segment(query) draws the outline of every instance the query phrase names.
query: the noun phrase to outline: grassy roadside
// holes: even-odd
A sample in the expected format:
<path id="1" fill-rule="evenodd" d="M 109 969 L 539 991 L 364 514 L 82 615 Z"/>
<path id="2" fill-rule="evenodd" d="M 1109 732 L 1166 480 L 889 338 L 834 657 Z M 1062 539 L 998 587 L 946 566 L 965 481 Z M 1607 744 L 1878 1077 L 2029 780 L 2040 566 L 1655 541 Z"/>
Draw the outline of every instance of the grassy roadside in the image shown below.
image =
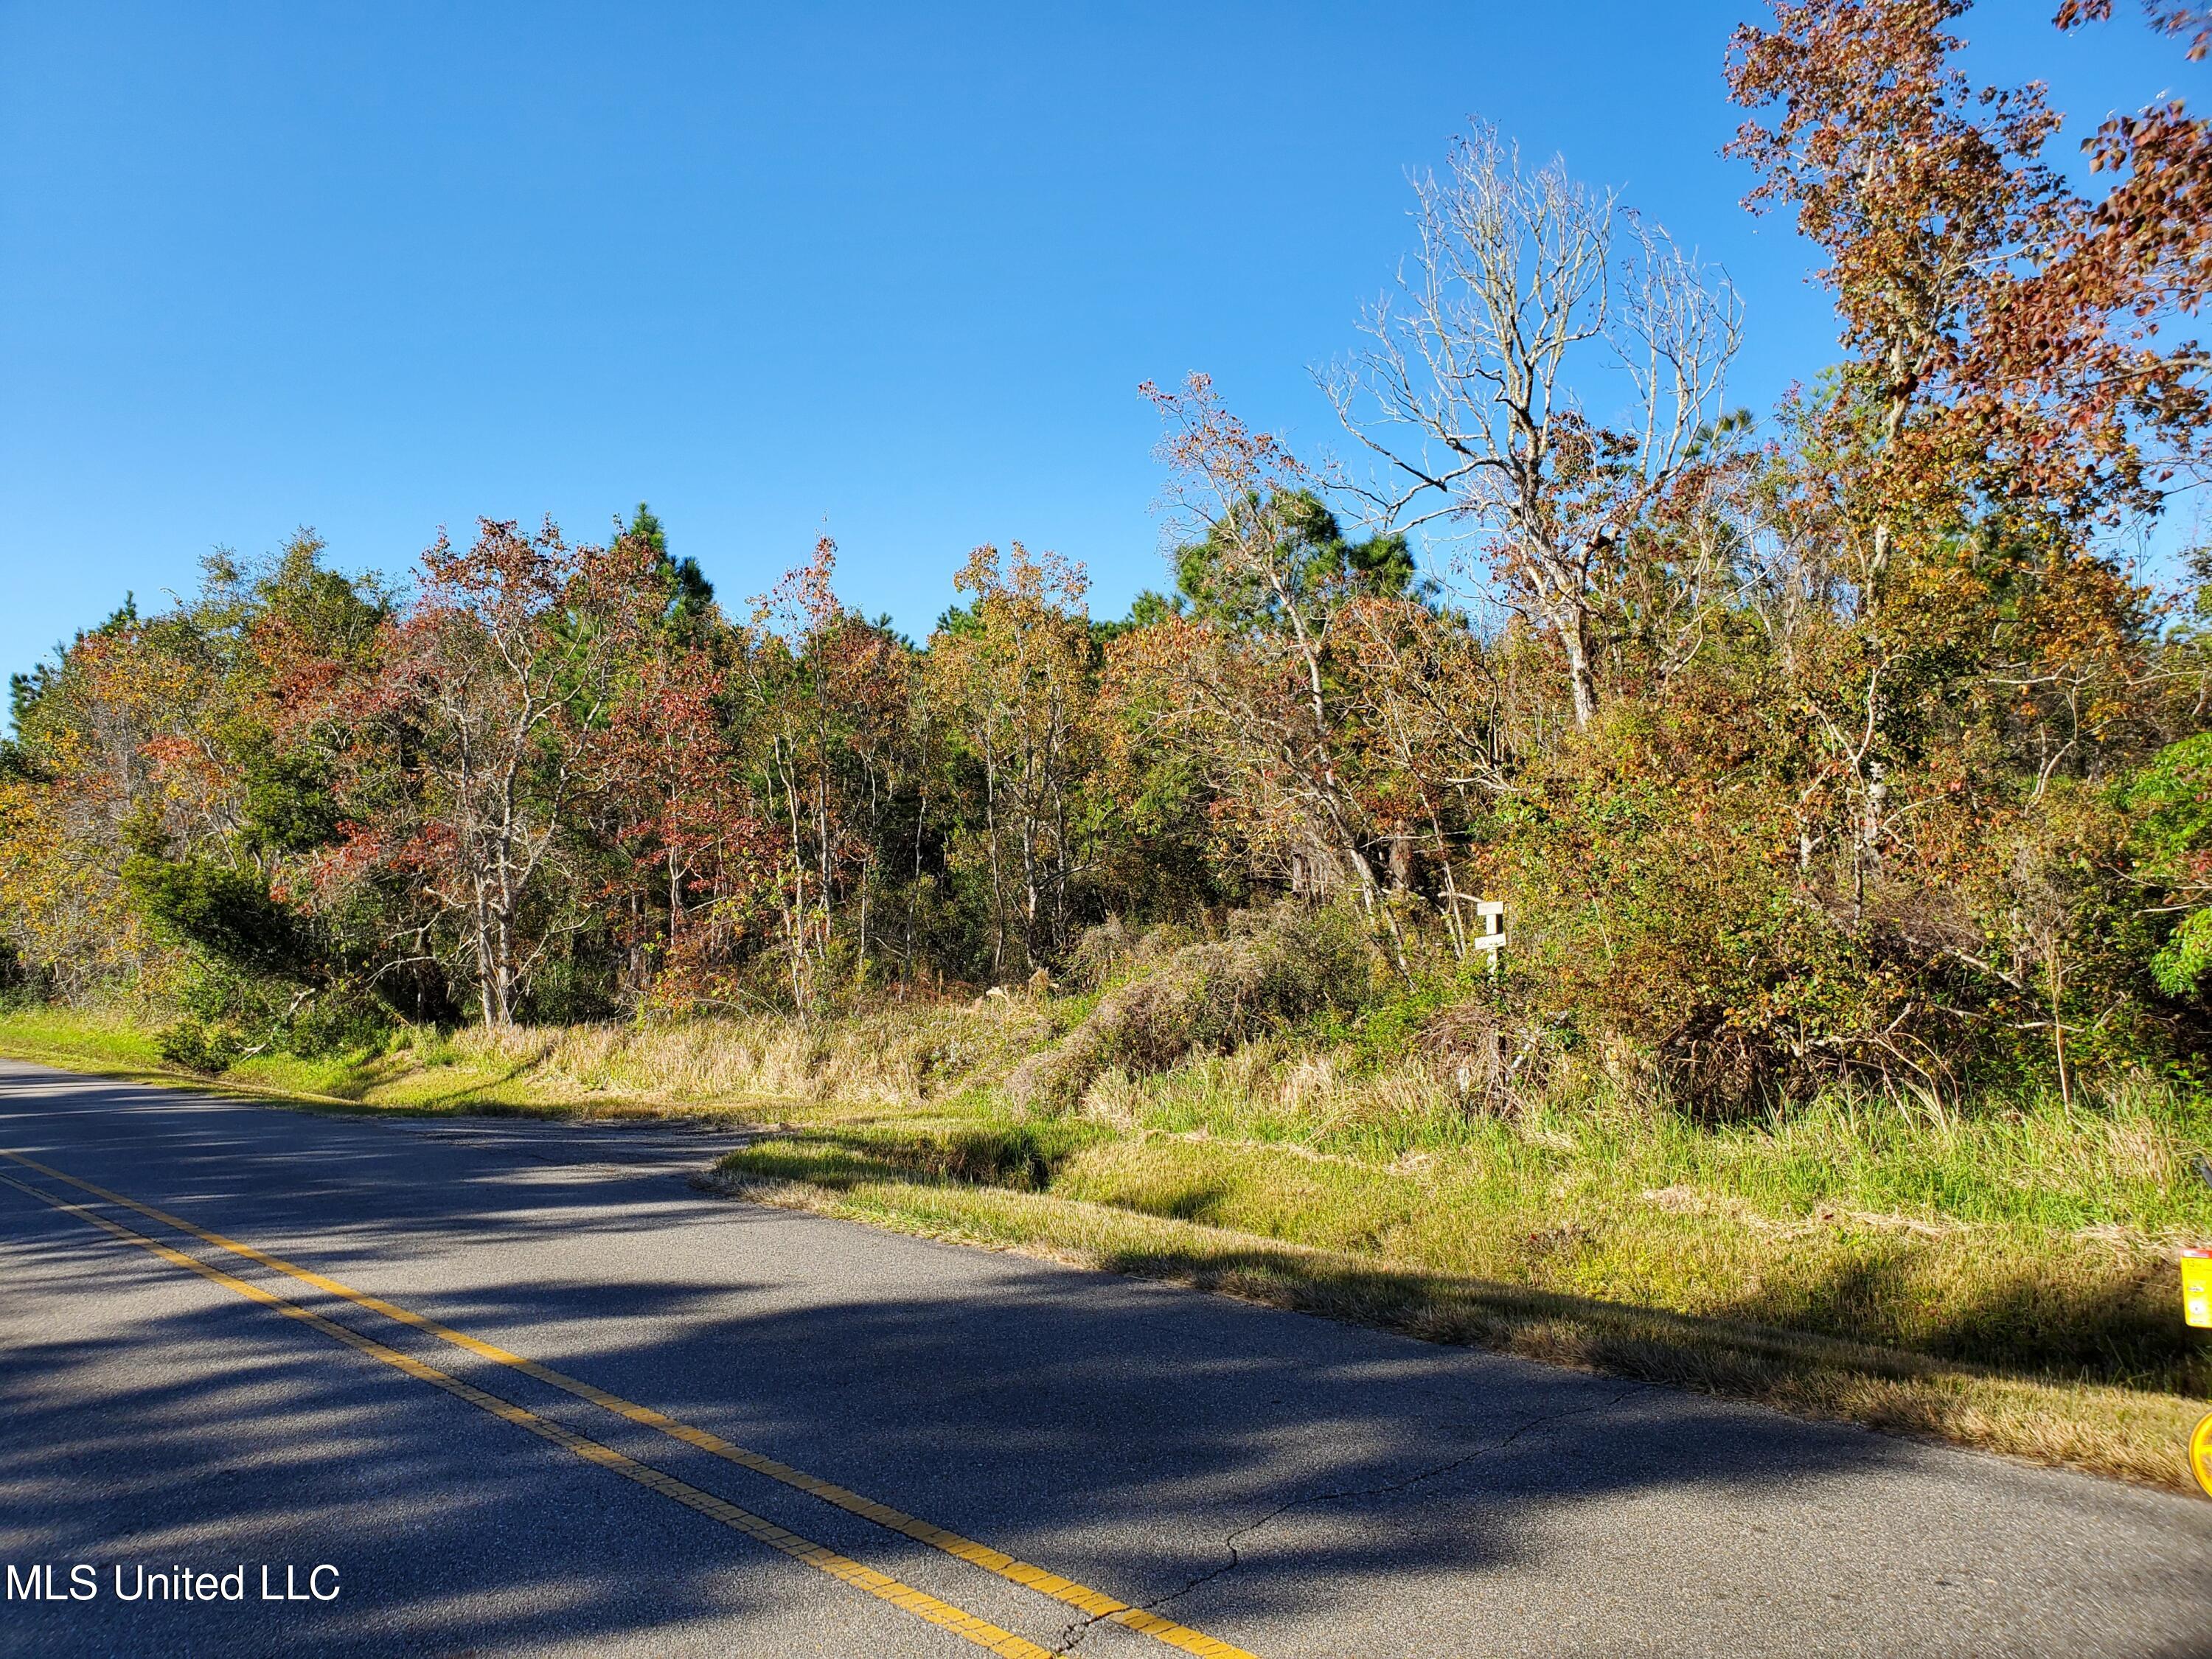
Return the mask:
<path id="1" fill-rule="evenodd" d="M 560 1074 L 545 1075 L 537 1056 L 492 1052 L 432 1032 L 406 1032 L 379 1053 L 305 1060 L 285 1054 L 253 1058 L 215 1076 L 197 1073 L 163 1060 L 149 1026 L 122 1012 L 29 1008 L 0 1010 L 0 1056 L 155 1085 L 249 1096 L 329 1110 L 416 1116 L 454 1115 L 514 1116 L 560 1120 L 600 1118 L 700 1120 L 755 1115 L 726 1103 L 634 1093 Z"/>
<path id="2" fill-rule="evenodd" d="M 326 1060 L 258 1058 L 214 1080 L 171 1072 L 131 1018 L 33 1009 L 0 1013 L 0 1052 L 64 1066 L 361 1111 L 726 1118 L 776 1126 L 724 1164 L 721 1180 L 751 1196 L 903 1231 L 1159 1278 L 1440 1340 L 1471 1343 L 2189 1490 L 2182 1446 L 2212 1387 L 2212 1346 L 2181 1326 L 2172 1258 L 2181 1244 L 2212 1237 L 2212 1193 L 2188 1176 L 2188 1161 L 2212 1142 L 2212 1111 L 2148 1082 L 2089 1101 L 2010 1103 L 1964 1118 L 1841 1100 L 1814 1103 L 1778 1123 L 1699 1127 L 1616 1088 L 1557 1093 L 1506 1119 L 1470 1112 L 1417 1063 L 1350 1063 L 1340 1048 L 1268 1038 L 1139 1079 L 1108 1073 L 1064 1114 L 1017 1108 L 1003 1081 L 1063 1039 L 1087 1012 L 1082 999 L 896 1006 L 813 1029 L 773 1018 L 486 1033 L 406 1033 L 380 1053 Z"/>
<path id="3" fill-rule="evenodd" d="M 1441 1342 L 1480 1346 L 1529 1358 L 1759 1402 L 1782 1410 L 2020 1456 L 2182 1492 L 2195 1492 L 2183 1449 L 2205 1402 L 2171 1393 L 2018 1376 L 1880 1347 L 1499 1285 L 1070 1200 L 924 1178 L 792 1180 L 748 1173 L 742 1165 L 723 1174 L 725 1189 L 747 1198 L 943 1240 L 1008 1250 L 1172 1283 Z"/>

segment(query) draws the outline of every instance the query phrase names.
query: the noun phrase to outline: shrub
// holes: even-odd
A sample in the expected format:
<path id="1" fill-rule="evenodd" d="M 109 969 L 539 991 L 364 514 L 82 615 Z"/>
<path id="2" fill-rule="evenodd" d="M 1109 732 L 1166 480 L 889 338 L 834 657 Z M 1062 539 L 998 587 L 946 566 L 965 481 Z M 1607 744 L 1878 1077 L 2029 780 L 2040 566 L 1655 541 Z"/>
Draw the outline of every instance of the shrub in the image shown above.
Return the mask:
<path id="1" fill-rule="evenodd" d="M 1102 997 L 1091 1016 L 1056 1045 L 1024 1062 L 1007 1080 L 1006 1092 L 1016 1105 L 1030 1109 L 1066 1110 L 1077 1103 L 1092 1082 L 1110 1069 L 1137 1076 L 1163 1071 L 1194 1052 L 1223 1052 L 1251 1037 L 1325 1010 L 1358 1008 L 1370 1000 L 1381 962 L 1356 919 L 1342 907 L 1316 908 L 1289 901 L 1264 910 L 1234 913 L 1224 939 L 1186 945 L 1148 962 L 1143 951 L 1109 955 L 1112 936 L 1092 947 L 1095 928 L 1084 942 L 1093 963 L 1120 963 L 1128 976 Z"/>
<path id="2" fill-rule="evenodd" d="M 2158 1001 L 2146 964 L 2156 944 L 2124 867 L 2125 820 L 2101 793 L 2061 778 L 2033 793 L 1931 793 L 1911 819 L 1914 839 L 1891 838 L 1879 860 L 1857 860 L 1831 836 L 1816 853 L 1800 837 L 1792 787 L 1752 763 L 1727 769 L 1685 715 L 1620 709 L 1555 757 L 1550 771 L 1501 820 L 1486 856 L 1512 904 L 1511 994 L 1527 1023 L 1652 1068 L 1673 1101 L 1695 1115 L 1729 1117 L 1804 1101 L 1832 1084 L 1959 1099 L 1979 1090 L 2072 1082 L 2187 1051 L 2196 1041 Z"/>
<path id="3" fill-rule="evenodd" d="M 1073 982 L 1086 989 L 1101 990 L 1133 973 L 1157 964 L 1180 951 L 1199 941 L 1199 935 L 1190 927 L 1175 923 L 1162 923 L 1139 932 L 1133 931 L 1117 915 L 1084 932 L 1070 956 L 1066 969 Z"/>
<path id="4" fill-rule="evenodd" d="M 380 1048 L 393 1029 L 392 1016 L 380 1002 L 349 984 L 330 988 L 299 1006 L 283 1027 L 277 1043 L 288 1052 L 304 1059 Z"/>
<path id="5" fill-rule="evenodd" d="M 250 1045 L 234 1026 L 188 1014 L 164 1028 L 155 1038 L 157 1050 L 166 1062 L 204 1075 L 220 1074 L 242 1057 Z"/>

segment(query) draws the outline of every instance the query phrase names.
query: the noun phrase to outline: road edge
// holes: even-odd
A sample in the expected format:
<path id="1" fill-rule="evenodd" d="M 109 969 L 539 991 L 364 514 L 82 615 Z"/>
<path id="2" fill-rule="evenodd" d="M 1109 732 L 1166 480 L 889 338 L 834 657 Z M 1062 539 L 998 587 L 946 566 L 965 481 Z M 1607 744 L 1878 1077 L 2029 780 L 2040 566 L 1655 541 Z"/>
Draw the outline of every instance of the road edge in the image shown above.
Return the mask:
<path id="1" fill-rule="evenodd" d="M 1785 1329 L 1742 1326 L 1512 1287 L 1076 1200 L 923 1178 L 831 1188 L 813 1182 L 714 1170 L 694 1181 L 704 1191 L 969 1248 L 983 1249 L 1182 1287 L 1447 1346 L 1477 1347 L 1537 1362 L 1762 1405 L 1802 1419 L 1845 1423 L 1895 1437 L 2096 1475 L 2176 1495 L 2199 1494 L 2185 1455 L 2189 1432 L 2207 1403 L 2183 1395 L 2021 1378 L 1924 1356 Z"/>
<path id="2" fill-rule="evenodd" d="M 2015 1377 L 1916 1354 L 1785 1329 L 1735 1326 L 1672 1313 L 1534 1291 L 1076 1200 L 921 1177 L 841 1186 L 708 1170 L 694 1179 L 702 1190 L 969 1248 L 984 1249 L 1183 1287 L 1444 1345 L 1476 1347 L 1555 1365 L 1757 1403 L 1805 1419 L 1847 1423 L 1895 1437 L 1986 1452 L 2184 1495 L 2202 1495 L 2187 1461 L 2188 1435 L 2209 1402 L 2180 1395 Z M 71 1073 L 223 1098 L 234 1103 L 354 1118 L 726 1122 L 765 1127 L 738 1114 L 646 1106 L 597 1114 L 562 1108 L 462 1102 L 449 1105 L 374 1104 L 0 1042 L 0 1056 Z"/>

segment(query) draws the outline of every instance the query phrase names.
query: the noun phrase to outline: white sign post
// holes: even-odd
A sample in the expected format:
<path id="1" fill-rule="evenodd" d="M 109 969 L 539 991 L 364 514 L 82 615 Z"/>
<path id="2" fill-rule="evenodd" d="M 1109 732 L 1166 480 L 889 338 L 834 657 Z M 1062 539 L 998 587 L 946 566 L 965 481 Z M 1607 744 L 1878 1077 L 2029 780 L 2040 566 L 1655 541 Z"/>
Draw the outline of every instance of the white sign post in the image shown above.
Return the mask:
<path id="1" fill-rule="evenodd" d="M 1486 952 L 1490 975 L 1494 978 L 1498 971 L 1499 953 L 1508 941 L 1503 918 L 1505 907 L 1503 901 L 1483 900 L 1477 902 L 1476 911 L 1483 924 L 1483 932 L 1468 940 L 1469 946 Z"/>

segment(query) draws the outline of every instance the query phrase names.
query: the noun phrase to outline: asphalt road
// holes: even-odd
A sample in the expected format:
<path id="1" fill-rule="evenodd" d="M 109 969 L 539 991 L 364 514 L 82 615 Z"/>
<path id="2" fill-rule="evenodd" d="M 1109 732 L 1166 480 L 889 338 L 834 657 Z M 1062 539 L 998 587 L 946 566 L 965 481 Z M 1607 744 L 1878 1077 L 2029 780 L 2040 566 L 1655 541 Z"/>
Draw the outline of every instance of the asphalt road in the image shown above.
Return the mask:
<path id="1" fill-rule="evenodd" d="M 216 1101 L 1 1063 L 0 1243 L 0 1560 L 18 1574 L 0 1608 L 0 1654 L 915 1655 L 1245 1651 L 1268 1658 L 1529 1654 L 2212 1655 L 2212 1504 L 1054 1266 L 708 1196 L 689 1184 L 720 1143 L 672 1129 L 360 1121 Z M 245 1601 L 118 1599 L 146 1572 L 241 1573 Z M 76 1563 L 95 1569 L 93 1600 L 23 1600 L 29 1568 L 50 1562 L 61 1595 Z M 1127 1604 L 1166 1626 L 1164 1638 L 1094 1614 Z M 206 1234 L 323 1277 L 310 1283 Z"/>

